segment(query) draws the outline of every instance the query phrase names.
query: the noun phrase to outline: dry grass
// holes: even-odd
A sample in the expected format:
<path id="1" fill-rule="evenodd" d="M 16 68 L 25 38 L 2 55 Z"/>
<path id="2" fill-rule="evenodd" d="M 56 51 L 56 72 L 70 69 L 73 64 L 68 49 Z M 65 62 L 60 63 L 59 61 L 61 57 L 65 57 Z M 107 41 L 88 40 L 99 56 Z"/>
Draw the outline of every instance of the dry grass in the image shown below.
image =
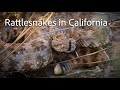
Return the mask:
<path id="1" fill-rule="evenodd" d="M 13 45 L 19 40 L 29 31 L 30 31 L 31 28 L 35 28 L 33 27 L 27 27 L 29 28 L 25 27 L 18 37 L 16 39 L 10 46 L 6 48 L 2 51 L 1 50 L 0 54 L 4 53 L 4 51 L 5 51 L 10 47 Z M 27 40 L 34 32 L 35 31 L 32 31 L 29 36 L 27 36 L 23 42 L 12 51 L 4 58 L 1 60 L 0 59 L 0 64 L 9 58 L 9 56 L 13 53 L 18 49 L 20 48 L 18 47 L 21 47 Z M 45 22 L 48 22 L 51 17 L 52 17 L 53 13 L 54 12 L 49 12 L 47 13 L 42 17 L 38 20 L 42 20 L 45 19 Z M 32 18 L 35 14 L 35 12 L 33 12 L 33 14 L 31 16 L 28 20 L 31 20 Z M 11 13 L 9 16 L 10 18 Z"/>

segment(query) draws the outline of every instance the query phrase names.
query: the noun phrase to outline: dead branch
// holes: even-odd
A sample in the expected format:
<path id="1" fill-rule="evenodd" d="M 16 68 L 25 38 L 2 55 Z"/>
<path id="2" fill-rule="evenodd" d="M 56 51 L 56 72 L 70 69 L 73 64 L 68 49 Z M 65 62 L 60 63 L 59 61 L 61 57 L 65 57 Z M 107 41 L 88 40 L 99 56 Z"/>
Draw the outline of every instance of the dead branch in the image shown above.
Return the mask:
<path id="1" fill-rule="evenodd" d="M 76 58 L 71 59 L 59 62 L 57 63 L 62 63 L 73 60 L 81 58 L 92 55 L 96 54 L 100 52 L 102 52 L 109 49 L 118 45 L 120 45 L 120 43 L 117 44 L 112 46 L 110 46 L 108 47 L 98 51 L 84 55 L 76 57 Z M 97 63 L 106 62 L 106 60 L 102 61 L 91 62 L 91 64 L 94 63 L 92 64 Z M 107 61 L 110 60 L 110 61 L 114 59 L 107 59 Z M 53 66 L 57 64 L 50 64 L 50 66 L 54 65 Z M 88 63 L 83 63 L 86 64 L 90 64 Z M 48 66 L 49 66 L 49 65 L 48 64 Z"/>

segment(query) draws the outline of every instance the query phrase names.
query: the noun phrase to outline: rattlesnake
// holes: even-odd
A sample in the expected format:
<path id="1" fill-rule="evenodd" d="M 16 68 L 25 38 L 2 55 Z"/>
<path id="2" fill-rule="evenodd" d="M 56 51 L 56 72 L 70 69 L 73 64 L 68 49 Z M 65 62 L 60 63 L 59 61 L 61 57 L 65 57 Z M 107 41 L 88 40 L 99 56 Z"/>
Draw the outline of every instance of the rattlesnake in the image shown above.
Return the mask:
<path id="1" fill-rule="evenodd" d="M 78 56 L 76 55 L 78 55 L 82 56 L 83 55 L 100 50 L 100 47 L 104 48 L 105 47 L 109 44 L 111 35 L 111 32 L 109 26 L 105 27 L 103 26 L 99 27 L 95 26 L 97 27 L 86 27 L 74 28 L 67 31 L 57 32 L 49 34 L 44 34 L 54 29 L 51 27 L 34 27 L 29 30 L 31 31 L 27 33 L 24 37 L 25 39 L 33 30 L 34 32 L 30 38 L 15 52 L 5 61 L 1 63 L 0 68 L 3 71 L 15 71 L 26 72 L 35 70 L 40 69 L 45 67 L 51 63 L 56 63 L 60 61 L 64 61 L 67 59 L 71 59 Z M 70 61 L 66 63 L 60 64 L 56 64 L 54 68 L 54 74 L 60 74 L 66 71 L 69 71 L 78 66 L 82 63 L 90 63 L 92 62 L 104 60 L 106 58 L 103 51 L 99 53 L 91 56 L 89 56 Z M 55 13 L 54 17 L 51 18 L 51 20 L 57 20 L 57 18 L 60 18 L 64 20 L 67 20 L 71 18 L 77 18 L 75 19 L 82 18 L 87 18 L 91 20 L 94 19 L 98 20 L 102 18 L 103 19 L 107 19 L 107 17 L 104 13 L 103 15 L 87 13 L 83 12 L 63 12 L 59 13 Z M 0 56 L 0 61 L 3 58 L 11 51 L 22 42 L 19 42 L 12 46 Z M 89 65 L 84 65 L 81 67 L 90 67 L 98 64 L 87 64 Z M 1 51 L 8 46 L 11 42 L 10 43 L 6 43 L 3 47 L 4 48 L 0 48 Z M 66 28 L 64 27 L 56 26 L 53 28 Z M 37 13 L 36 15 L 37 17 L 41 16 L 40 13 Z M 6 41 L 2 39 L 1 39 L 1 41 Z M 1 38 L 5 37 L 2 35 L 1 35 L 2 36 Z M 68 68 L 70 70 L 65 70 Z M 69 25 L 65 26 L 68 27 L 69 27 Z M 37 18 L 35 17 L 34 17 L 35 19 Z M 83 51 L 80 50 L 84 49 L 83 50 Z"/>

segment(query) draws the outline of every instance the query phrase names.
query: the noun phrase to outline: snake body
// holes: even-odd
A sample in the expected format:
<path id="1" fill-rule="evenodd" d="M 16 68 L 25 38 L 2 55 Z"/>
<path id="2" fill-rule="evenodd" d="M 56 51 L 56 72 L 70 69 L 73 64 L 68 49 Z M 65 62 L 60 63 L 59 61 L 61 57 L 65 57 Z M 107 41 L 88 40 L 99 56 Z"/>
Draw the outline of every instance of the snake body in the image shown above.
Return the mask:
<path id="1" fill-rule="evenodd" d="M 97 27 L 71 28 L 72 29 L 66 31 L 56 32 L 49 34 L 42 34 L 45 33 L 49 33 L 49 32 L 54 29 L 50 27 L 33 27 L 24 37 L 24 38 L 27 37 L 34 29 L 34 32 L 30 38 L 15 52 L 5 61 L 0 65 L 0 69 L 3 71 L 17 71 L 24 72 L 36 70 L 40 69 L 45 67 L 51 63 L 62 61 L 76 57 L 78 55 L 83 55 L 88 54 L 95 51 L 99 50 L 99 47 L 103 47 L 109 44 L 111 35 L 111 32 L 109 26 L 103 27 L 105 26 L 100 26 L 102 27 Z M 104 56 L 103 53 L 99 53 L 92 56 L 90 56 L 83 58 L 79 58 L 79 60 L 76 60 L 70 61 L 66 63 L 60 64 L 56 64 L 55 69 L 54 67 L 55 74 L 60 74 L 63 72 L 69 71 L 73 69 L 78 66 L 82 63 L 89 63 L 101 60 L 104 60 L 104 57 L 100 58 L 101 54 Z M 102 18 L 107 20 L 107 16 L 102 14 L 103 15 L 95 14 L 78 12 L 62 12 L 60 13 L 55 13 L 54 17 L 51 18 L 51 20 L 58 20 L 57 18 L 65 20 L 68 20 L 72 18 L 76 19 L 81 18 L 86 18 L 86 17 L 91 20 L 98 20 Z M 1 33 L 5 35 L 0 35 L 1 36 L 0 40 L 4 42 L 5 40 L 5 43 L 7 38 L 9 42 L 10 38 L 15 38 L 16 33 L 14 33 L 13 29 L 10 31 L 8 32 L 12 32 L 13 30 L 13 36 L 6 36 L 8 31 L 6 27 L 6 31 L 5 31 Z M 19 45 L 22 42 L 19 42 L 12 46 L 0 56 L 0 60 L 5 57 L 8 53 L 15 49 L 15 47 Z M 5 48 L 9 46 L 11 42 L 9 43 L 4 44 L 3 48 L 0 48 L 1 51 Z M 70 26 L 67 23 L 66 27 L 55 26 L 54 28 L 66 28 Z M 85 66 L 94 66 L 91 64 L 89 64 Z M 76 51 L 79 54 L 75 54 Z M 36 16 L 38 17 L 39 15 L 37 14 Z M 84 49 L 82 52 L 81 49 Z"/>

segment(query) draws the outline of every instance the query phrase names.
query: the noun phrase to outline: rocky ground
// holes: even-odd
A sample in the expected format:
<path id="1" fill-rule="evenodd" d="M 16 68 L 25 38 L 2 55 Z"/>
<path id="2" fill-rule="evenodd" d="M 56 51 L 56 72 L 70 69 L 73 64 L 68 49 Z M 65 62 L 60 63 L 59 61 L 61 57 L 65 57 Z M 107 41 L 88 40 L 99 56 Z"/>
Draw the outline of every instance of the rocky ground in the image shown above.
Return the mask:
<path id="1" fill-rule="evenodd" d="M 28 73 L 24 74 L 26 73 L 14 72 L 15 73 L 7 72 L 6 73 L 0 72 L 0 78 L 16 77 L 21 78 L 28 78 L 32 77 L 37 78 L 49 78 L 47 77 L 52 78 L 113 78 L 120 77 L 120 59 L 113 59 L 115 60 L 108 61 L 104 63 L 101 65 L 90 68 L 77 68 L 74 70 L 73 70 L 69 73 L 65 75 L 59 76 L 49 75 L 51 76 L 46 76 L 39 74 L 36 75 L 36 73 L 31 75 L 31 74 Z M 112 45 L 118 44 L 120 41 L 120 29 L 118 28 L 110 28 L 112 29 L 113 37 L 111 41 L 112 41 L 111 44 Z M 115 58 L 119 57 L 120 53 L 120 45 L 115 46 L 114 48 L 110 49 L 110 52 L 105 51 L 108 53 L 108 54 L 110 58 Z M 108 12 L 108 15 L 110 19 L 111 20 L 115 20 L 113 19 L 120 18 L 120 14 L 116 13 L 118 14 L 109 14 Z M 37 73 L 39 73 L 38 70 Z"/>
<path id="2" fill-rule="evenodd" d="M 116 59 L 109 61 L 104 63 L 104 64 L 97 66 L 96 66 L 92 68 L 87 69 L 79 68 L 75 70 L 74 70 L 70 73 L 66 75 L 62 76 L 51 76 L 51 78 L 57 78 L 55 77 L 60 78 L 115 78 L 120 77 L 120 59 Z M 114 45 L 115 45 L 120 43 L 120 28 L 110 28 L 112 29 L 113 37 L 111 41 L 112 41 L 111 44 Z M 110 57 L 111 58 L 119 58 L 120 54 L 120 45 L 115 46 L 113 49 L 112 47 L 109 53 Z M 107 13 L 110 19 L 110 21 L 113 20 L 118 19 L 120 18 L 120 14 L 118 13 Z"/>

